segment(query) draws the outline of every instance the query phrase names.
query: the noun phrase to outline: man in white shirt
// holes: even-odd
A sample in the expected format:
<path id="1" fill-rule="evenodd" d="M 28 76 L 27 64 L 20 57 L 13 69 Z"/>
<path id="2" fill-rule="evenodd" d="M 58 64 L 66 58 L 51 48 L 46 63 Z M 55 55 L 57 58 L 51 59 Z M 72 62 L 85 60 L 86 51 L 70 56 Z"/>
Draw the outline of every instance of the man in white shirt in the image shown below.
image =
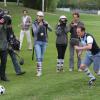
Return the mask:
<path id="1" fill-rule="evenodd" d="M 30 27 L 32 23 L 31 17 L 28 15 L 28 11 L 27 10 L 23 10 L 23 15 L 22 20 L 20 26 L 21 26 L 20 37 L 20 51 L 22 46 L 24 35 L 26 32 L 26 36 L 28 44 L 28 49 L 31 50 L 32 50 L 31 36 L 30 33 Z"/>
<path id="2" fill-rule="evenodd" d="M 93 36 L 88 33 L 85 32 L 85 28 L 83 26 L 79 26 L 77 29 L 77 33 L 81 41 L 81 43 L 84 45 L 82 47 L 76 46 L 75 47 L 76 50 L 86 50 L 87 52 L 85 57 L 80 66 L 80 67 L 87 75 L 90 79 L 89 81 L 89 85 L 92 85 L 96 79 L 94 75 L 92 74 L 88 68 L 91 64 L 93 62 L 94 67 L 94 71 L 98 74 L 96 75 L 100 75 L 100 49 L 95 40 Z"/>

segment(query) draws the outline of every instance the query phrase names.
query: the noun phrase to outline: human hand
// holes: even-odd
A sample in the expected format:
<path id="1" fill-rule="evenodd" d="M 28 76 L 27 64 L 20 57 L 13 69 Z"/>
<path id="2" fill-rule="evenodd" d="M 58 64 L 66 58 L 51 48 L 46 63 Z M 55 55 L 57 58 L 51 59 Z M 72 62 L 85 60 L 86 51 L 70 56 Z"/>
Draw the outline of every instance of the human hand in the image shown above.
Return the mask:
<path id="1" fill-rule="evenodd" d="M 43 24 L 43 22 L 41 22 L 40 21 L 39 26 L 42 26 Z"/>

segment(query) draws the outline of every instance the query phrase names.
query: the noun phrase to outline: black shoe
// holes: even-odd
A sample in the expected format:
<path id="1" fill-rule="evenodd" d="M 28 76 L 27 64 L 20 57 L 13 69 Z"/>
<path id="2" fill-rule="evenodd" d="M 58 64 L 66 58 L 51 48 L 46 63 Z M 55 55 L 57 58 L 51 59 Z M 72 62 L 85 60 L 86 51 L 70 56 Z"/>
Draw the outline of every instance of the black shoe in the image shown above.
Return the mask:
<path id="1" fill-rule="evenodd" d="M 9 80 L 5 77 L 1 77 L 1 80 L 4 81 L 8 82 Z"/>
<path id="2" fill-rule="evenodd" d="M 95 84 L 94 83 L 96 80 L 96 78 L 91 78 L 93 79 L 90 79 L 88 83 L 90 87 L 91 86 Z"/>
<path id="3" fill-rule="evenodd" d="M 21 72 L 16 74 L 17 75 L 22 75 L 26 73 L 25 71 Z"/>

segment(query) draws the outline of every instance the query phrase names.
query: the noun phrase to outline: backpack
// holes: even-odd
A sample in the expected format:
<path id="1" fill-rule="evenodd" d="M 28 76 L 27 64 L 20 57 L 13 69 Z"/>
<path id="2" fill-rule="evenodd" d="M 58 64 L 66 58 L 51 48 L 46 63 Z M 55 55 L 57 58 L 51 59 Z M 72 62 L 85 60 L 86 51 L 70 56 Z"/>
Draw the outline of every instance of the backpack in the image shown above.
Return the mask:
<path id="1" fill-rule="evenodd" d="M 12 34 L 10 37 L 10 41 L 9 42 L 13 50 L 19 50 L 20 46 L 20 42 L 17 38 L 16 40 L 16 36 L 15 38 Z"/>

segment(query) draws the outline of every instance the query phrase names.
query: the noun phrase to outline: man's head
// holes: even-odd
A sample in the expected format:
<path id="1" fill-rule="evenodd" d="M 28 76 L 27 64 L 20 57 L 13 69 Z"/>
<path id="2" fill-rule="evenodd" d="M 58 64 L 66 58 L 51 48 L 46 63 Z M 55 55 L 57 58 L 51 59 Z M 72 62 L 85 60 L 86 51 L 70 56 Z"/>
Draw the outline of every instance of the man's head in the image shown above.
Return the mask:
<path id="1" fill-rule="evenodd" d="M 27 10 L 23 10 L 23 14 L 25 17 L 28 13 L 28 11 Z"/>
<path id="2" fill-rule="evenodd" d="M 83 26 L 78 26 L 77 29 L 77 33 L 78 37 L 83 37 L 85 32 L 85 27 Z"/>
<path id="3" fill-rule="evenodd" d="M 44 13 L 42 11 L 38 11 L 37 14 L 37 19 L 38 21 L 42 21 L 44 18 Z"/>
<path id="4" fill-rule="evenodd" d="M 75 21 L 79 20 L 80 15 L 79 14 L 78 12 L 74 12 L 73 14 L 73 18 Z"/>

